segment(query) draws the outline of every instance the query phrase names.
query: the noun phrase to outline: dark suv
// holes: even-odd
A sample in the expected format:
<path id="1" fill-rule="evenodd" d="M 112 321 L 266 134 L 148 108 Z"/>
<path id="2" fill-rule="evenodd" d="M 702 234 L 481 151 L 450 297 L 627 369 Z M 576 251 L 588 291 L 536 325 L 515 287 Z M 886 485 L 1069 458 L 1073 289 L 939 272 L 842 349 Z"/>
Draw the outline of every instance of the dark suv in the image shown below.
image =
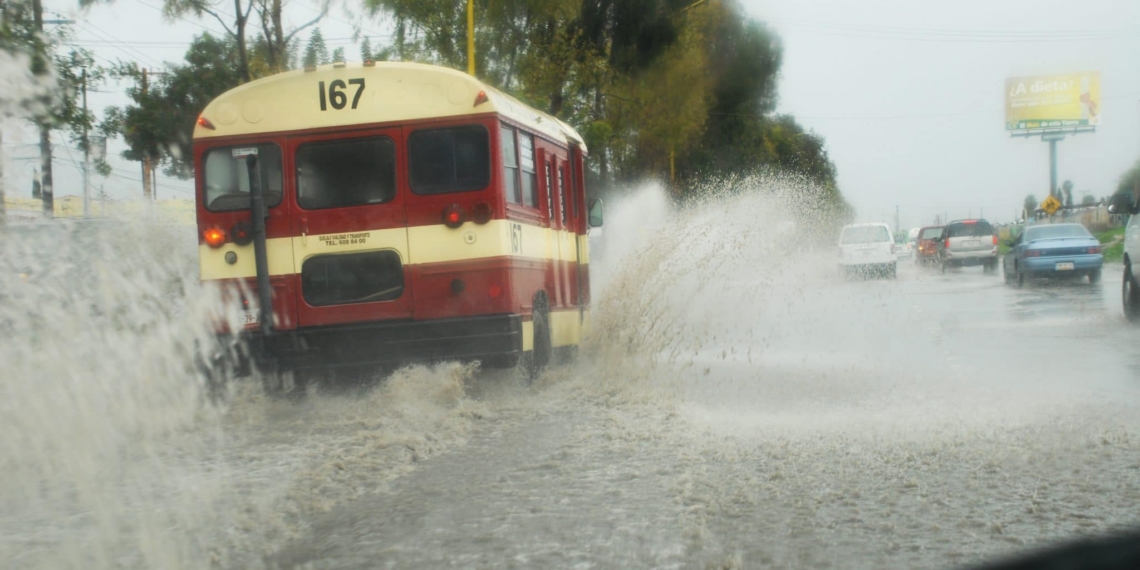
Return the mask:
<path id="1" fill-rule="evenodd" d="M 998 240 L 991 225 L 984 219 L 954 221 L 945 226 L 941 235 L 941 243 L 938 249 L 938 260 L 943 273 L 947 268 L 956 267 L 981 265 L 988 274 L 996 271 L 998 255 Z"/>

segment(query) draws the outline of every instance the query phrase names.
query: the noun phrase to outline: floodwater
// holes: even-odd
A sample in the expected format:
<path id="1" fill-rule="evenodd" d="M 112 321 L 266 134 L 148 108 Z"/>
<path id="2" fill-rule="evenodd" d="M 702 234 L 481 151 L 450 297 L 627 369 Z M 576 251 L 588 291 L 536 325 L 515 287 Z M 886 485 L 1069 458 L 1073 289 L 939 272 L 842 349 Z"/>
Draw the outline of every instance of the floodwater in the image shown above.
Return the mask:
<path id="1" fill-rule="evenodd" d="M 902 262 L 898 280 L 844 281 L 835 270 L 833 248 L 812 249 L 772 231 L 781 221 L 774 197 L 737 197 L 674 211 L 653 187 L 611 205 L 592 269 L 594 334 L 576 363 L 551 370 L 529 387 L 516 374 L 454 363 L 410 367 L 359 383 L 326 381 L 295 397 L 265 398 L 253 382 L 236 382 L 221 405 L 203 400 L 193 359 L 216 299 L 196 285 L 194 234 L 187 229 L 145 224 L 77 231 L 62 248 L 4 240 L 0 394 L 0 558 L 16 568 L 282 568 L 479 567 L 951 568 L 1140 523 L 1135 504 L 1140 497 L 1140 331 L 1125 324 L 1120 312 L 1119 268 L 1106 269 L 1102 284 L 1045 283 L 1014 290 L 976 267 L 942 274 Z"/>

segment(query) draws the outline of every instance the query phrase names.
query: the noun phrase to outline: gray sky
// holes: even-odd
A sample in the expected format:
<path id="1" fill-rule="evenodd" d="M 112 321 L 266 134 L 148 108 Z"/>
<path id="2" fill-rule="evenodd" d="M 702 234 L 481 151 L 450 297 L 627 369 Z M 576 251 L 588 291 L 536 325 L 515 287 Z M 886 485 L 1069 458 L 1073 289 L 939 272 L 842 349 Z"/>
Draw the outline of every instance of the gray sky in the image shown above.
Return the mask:
<path id="1" fill-rule="evenodd" d="M 161 13 L 162 0 L 117 0 L 80 11 L 76 0 L 45 0 L 45 11 L 50 12 L 47 17 L 72 19 L 74 44 L 93 50 L 99 64 L 106 65 L 118 60 L 134 61 L 150 70 L 161 69 L 163 62 L 180 62 L 195 35 L 208 31 L 221 38 L 224 34 L 221 25 L 213 18 L 166 21 Z M 38 134 L 25 122 L 7 121 L 4 134 L 4 177 L 10 195 L 30 197 L 34 168 L 38 168 Z M 319 25 L 330 51 L 343 46 L 349 60 L 359 60 L 359 45 L 353 38 L 354 28 L 361 27 L 361 33 L 370 35 L 373 46 L 387 41 L 382 22 L 351 13 L 343 6 L 335 6 Z M 111 141 L 108 149 L 109 161 L 115 170 L 109 178 L 92 176 L 94 192 L 101 186 L 111 198 L 134 198 L 142 196 L 140 163 L 125 161 L 118 156 L 127 147 L 120 141 Z M 55 157 L 53 175 L 56 196 L 81 195 L 81 154 L 67 142 L 62 133 L 54 133 Z M 101 115 L 105 107 L 130 103 L 123 93 L 128 85 L 110 83 L 89 94 L 89 107 Z M 320 3 L 315 0 L 294 0 L 287 3 L 285 14 L 286 28 L 308 21 L 318 14 Z M 158 174 L 158 195 L 159 199 L 178 198 L 193 199 L 193 183 L 163 176 L 160 170 Z M 310 28 L 300 34 L 307 41 Z"/>
<path id="2" fill-rule="evenodd" d="M 785 46 L 779 108 L 826 138 L 829 154 L 837 165 L 841 189 L 863 220 L 893 222 L 895 205 L 900 206 L 903 227 L 929 223 L 936 214 L 948 212 L 951 217 L 977 216 L 981 208 L 993 221 L 1011 221 L 1029 192 L 1044 199 L 1049 187 L 1048 145 L 1037 139 L 1011 139 L 1004 129 L 1003 87 L 1006 76 L 1093 71 L 1101 72 L 1103 118 L 1098 133 L 1079 135 L 1058 144 L 1058 178 L 1074 181 L 1076 201 L 1085 190 L 1099 197 L 1113 193 L 1121 173 L 1140 156 L 1140 4 L 1134 0 L 958 0 L 943 2 L 918 0 L 740 0 L 753 17 L 767 21 L 781 34 Z M 1071 37 L 1078 31 L 1087 31 L 1082 40 L 1024 41 L 1028 32 L 1048 32 Z"/>
<path id="3" fill-rule="evenodd" d="M 1078 197 L 1087 190 L 1098 197 L 1112 193 L 1120 175 L 1140 154 L 1140 2 L 1129 0 L 965 0 L 934 2 L 920 0 L 739 0 L 753 17 L 767 21 L 784 40 L 784 63 L 780 85 L 780 111 L 794 114 L 803 124 L 826 138 L 828 151 L 838 167 L 840 186 L 863 220 L 893 221 L 895 205 L 900 206 L 903 227 L 919 225 L 946 211 L 952 218 L 983 213 L 998 222 L 1011 221 L 1028 192 L 1043 199 L 1048 189 L 1048 146 L 1036 139 L 1011 139 L 1003 128 L 1003 82 L 1007 76 L 1088 71 L 1101 72 L 1103 121 L 1098 133 L 1080 135 L 1059 144 L 1059 180 L 1073 179 Z M 208 29 L 217 33 L 221 26 L 211 19 L 165 22 L 158 10 L 162 0 L 119 0 L 79 13 L 73 0 L 49 0 L 46 7 L 75 20 L 76 43 L 93 49 L 102 62 L 125 58 L 155 69 L 164 61 L 180 61 L 193 35 Z M 5 178 L 13 194 L 29 195 L 37 139 L 33 130 L 9 124 L 4 134 Z M 384 22 L 349 13 L 342 5 L 320 24 L 330 48 L 343 47 L 354 60 L 359 50 L 352 38 L 354 22 L 378 44 L 386 42 Z M 141 196 L 138 163 L 116 160 L 114 176 L 98 180 L 112 197 Z M 69 154 L 57 134 L 56 195 L 80 194 L 77 151 Z M 295 24 L 311 19 L 319 4 L 314 0 L 290 1 L 285 18 Z M 123 103 L 122 86 L 111 84 L 89 98 L 93 109 Z M 191 197 L 191 183 L 160 177 L 159 198 Z M 1061 40 L 1024 41 L 1042 37 L 1029 32 L 1057 33 Z M 109 152 L 116 156 L 124 147 L 115 143 Z"/>

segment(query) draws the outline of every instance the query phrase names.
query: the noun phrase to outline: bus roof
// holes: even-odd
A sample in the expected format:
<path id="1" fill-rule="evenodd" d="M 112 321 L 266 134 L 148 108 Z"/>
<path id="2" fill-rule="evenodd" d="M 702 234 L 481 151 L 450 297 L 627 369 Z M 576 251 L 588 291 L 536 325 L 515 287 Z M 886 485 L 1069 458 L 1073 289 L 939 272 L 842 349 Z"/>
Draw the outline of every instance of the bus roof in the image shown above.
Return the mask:
<path id="1" fill-rule="evenodd" d="M 554 117 L 525 105 L 516 99 L 457 70 L 424 64 L 399 62 L 377 62 L 370 65 L 359 63 L 321 65 L 314 70 L 294 70 L 267 77 L 236 87 L 213 100 L 200 115 L 216 128 L 210 130 L 199 122 L 194 131 L 194 139 L 283 132 L 365 124 L 388 123 L 497 113 L 555 141 L 580 145 L 585 150 L 584 141 L 573 128 Z M 322 101 L 320 84 L 324 83 L 325 97 L 329 96 L 328 89 L 338 79 L 344 82 L 345 103 L 342 109 L 336 110 L 330 101 Z M 358 86 L 347 83 L 353 79 L 364 79 L 365 83 L 356 108 L 351 108 Z M 487 101 L 476 106 L 476 98 L 480 92 L 486 93 Z"/>

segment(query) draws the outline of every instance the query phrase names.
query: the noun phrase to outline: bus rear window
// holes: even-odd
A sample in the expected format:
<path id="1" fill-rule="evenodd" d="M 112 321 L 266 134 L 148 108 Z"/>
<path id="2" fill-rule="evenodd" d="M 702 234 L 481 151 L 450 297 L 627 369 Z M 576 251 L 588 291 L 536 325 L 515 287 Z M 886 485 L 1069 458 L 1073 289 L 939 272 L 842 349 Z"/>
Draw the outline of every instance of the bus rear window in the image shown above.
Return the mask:
<path id="1" fill-rule="evenodd" d="M 307 143 L 299 148 L 296 154 L 298 204 L 306 209 L 321 209 L 384 203 L 393 199 L 396 193 L 395 146 L 392 140 L 386 137 Z"/>
<path id="2" fill-rule="evenodd" d="M 486 129 L 480 126 L 465 126 L 448 128 L 415 131 L 408 138 L 411 190 L 416 194 L 429 195 L 480 190 L 486 188 L 490 182 L 490 158 L 489 137 Z"/>
<path id="3" fill-rule="evenodd" d="M 207 151 L 203 160 L 206 209 L 214 212 L 250 209 L 250 191 L 252 184 L 256 184 L 256 177 L 251 178 L 245 159 L 234 158 L 234 150 L 242 149 L 242 154 L 249 154 L 248 149 L 256 148 L 256 152 L 266 207 L 278 206 L 282 197 L 282 165 L 280 148 L 273 144 L 259 144 L 217 148 Z"/>

